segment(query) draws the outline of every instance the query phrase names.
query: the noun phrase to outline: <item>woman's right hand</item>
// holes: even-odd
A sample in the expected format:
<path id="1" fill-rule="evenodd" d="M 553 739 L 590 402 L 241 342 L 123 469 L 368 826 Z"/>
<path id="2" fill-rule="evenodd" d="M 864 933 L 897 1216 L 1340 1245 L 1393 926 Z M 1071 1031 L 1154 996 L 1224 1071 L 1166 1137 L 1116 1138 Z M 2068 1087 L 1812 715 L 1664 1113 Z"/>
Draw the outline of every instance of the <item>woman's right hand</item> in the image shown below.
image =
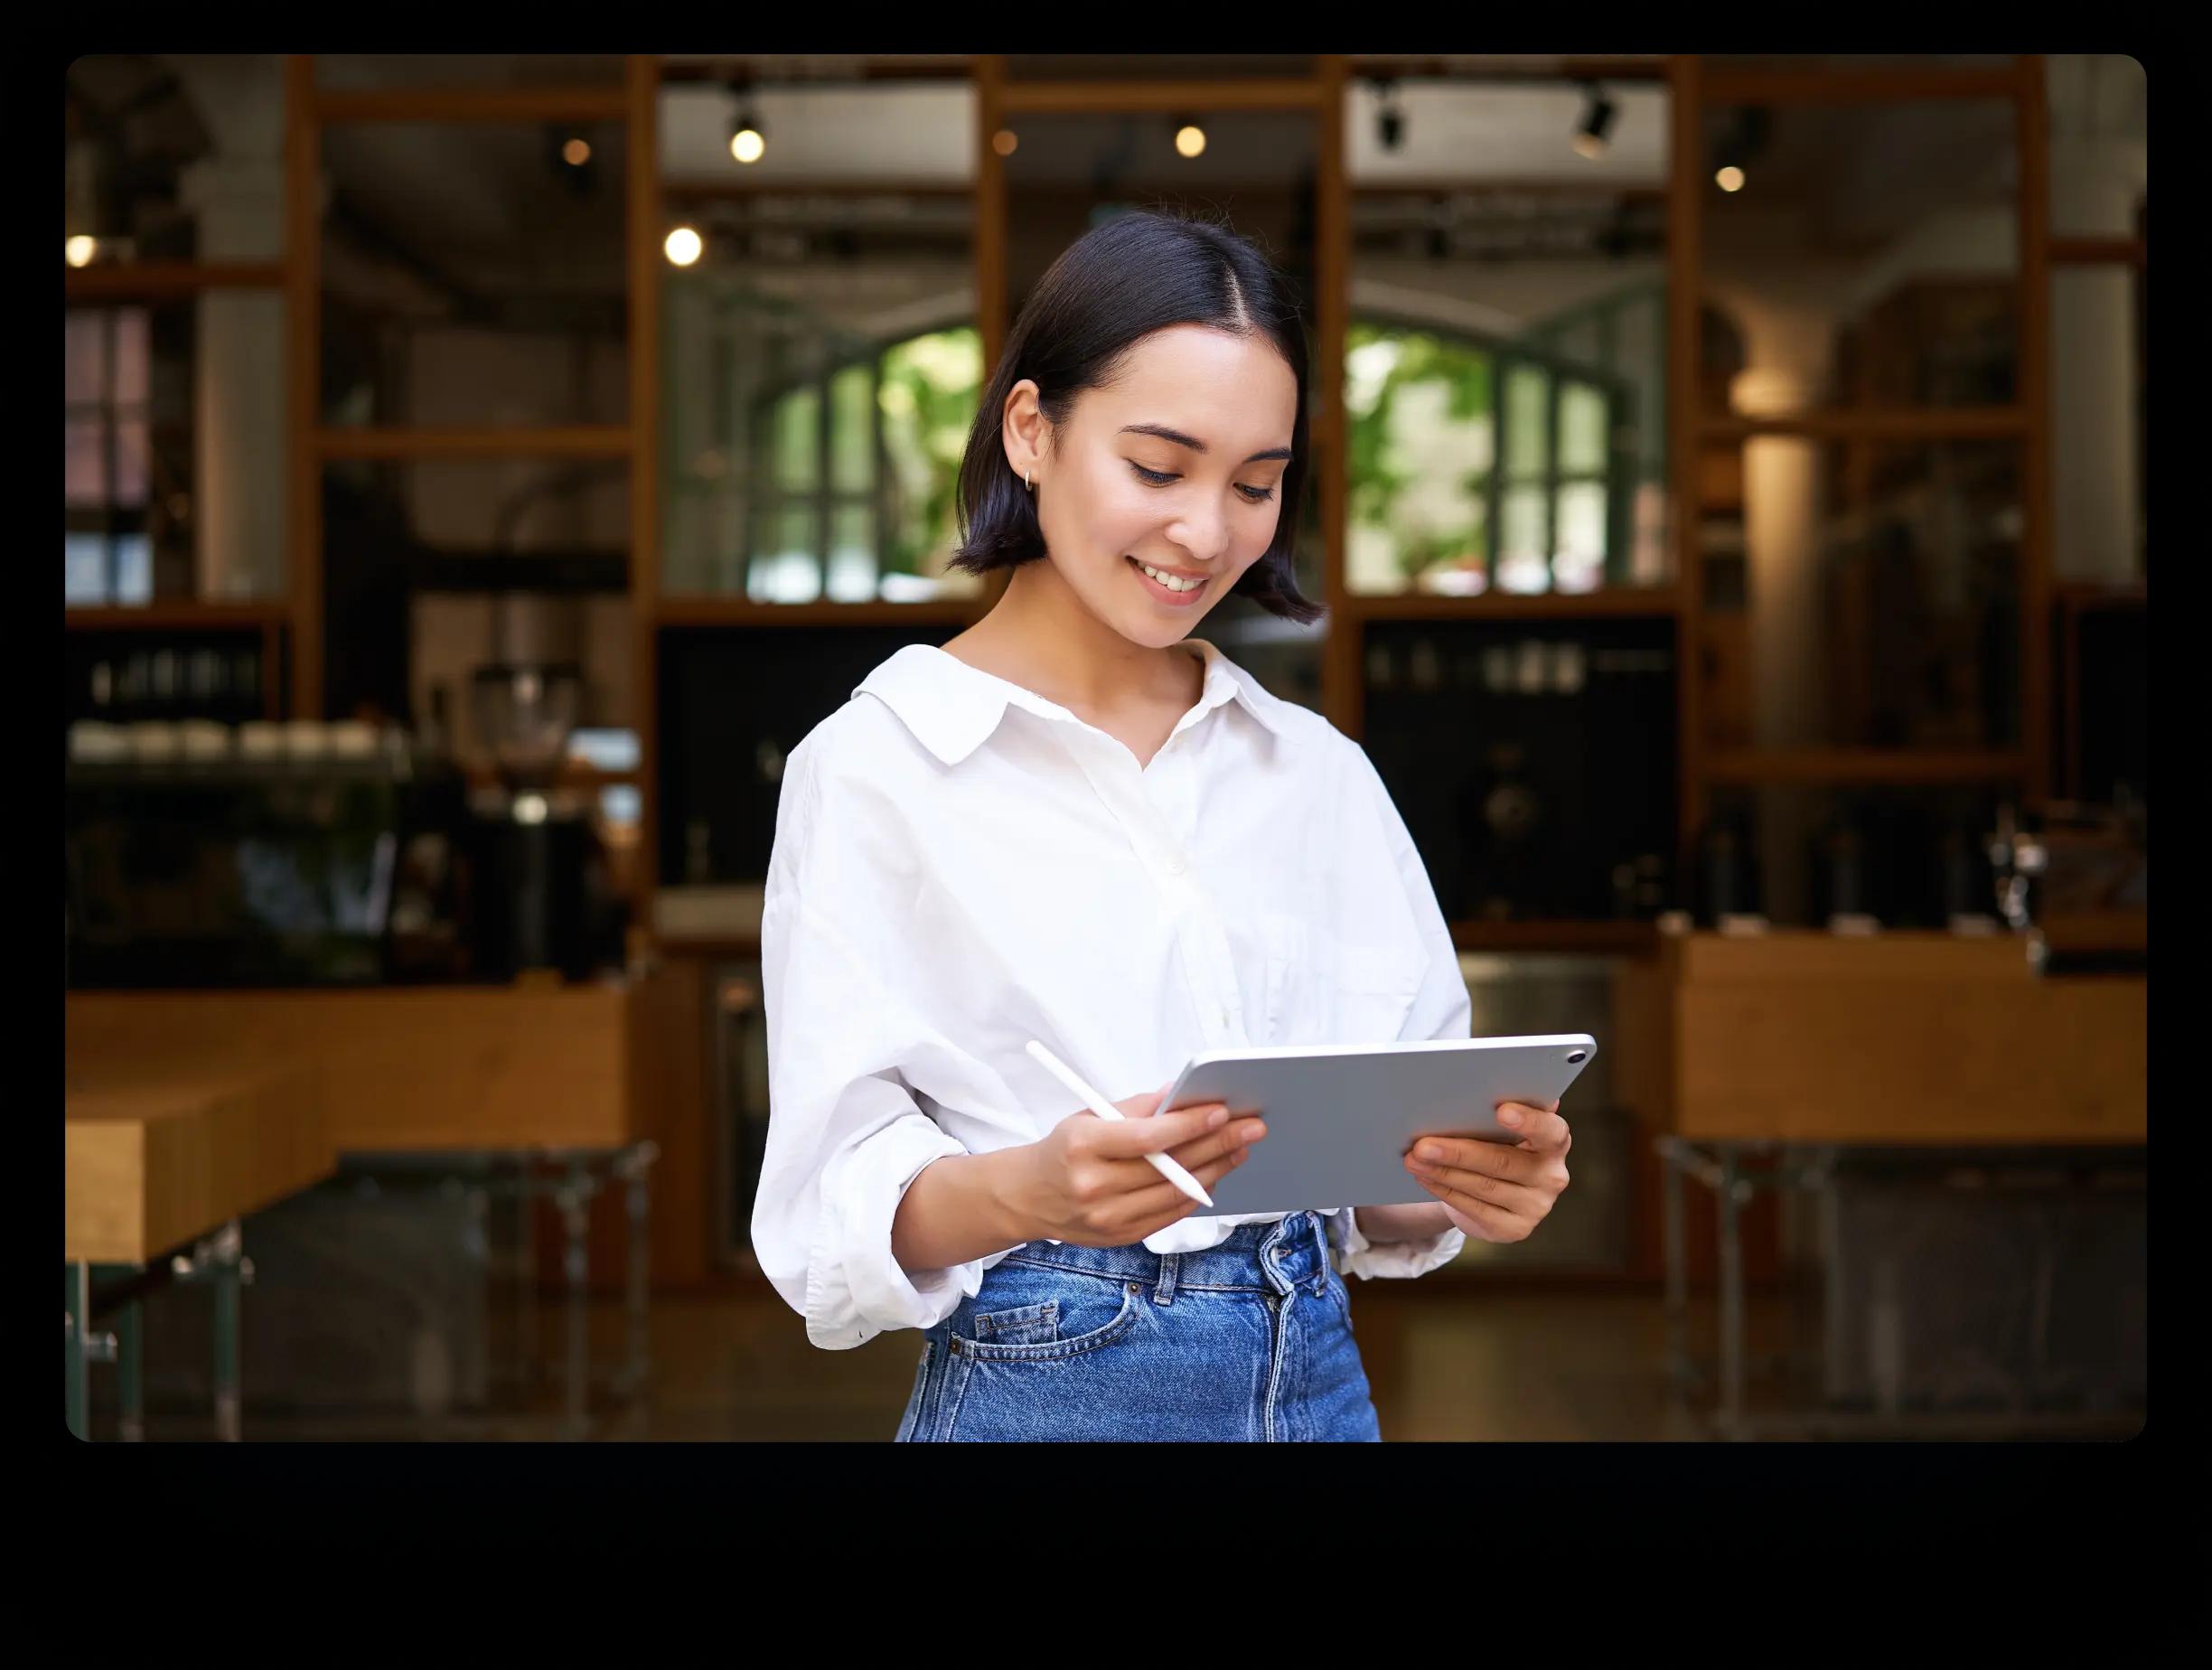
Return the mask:
<path id="1" fill-rule="evenodd" d="M 1197 1206 L 1142 1157 L 1163 1151 L 1194 1175 L 1211 1195 L 1218 1179 L 1242 1162 L 1266 1129 L 1260 1116 L 1230 1119 L 1226 1105 L 1208 1102 L 1158 1114 L 1166 1086 L 1115 1102 L 1125 1121 L 1107 1121 L 1084 1110 L 1062 1120 L 1043 1140 L 1005 1152 L 1019 1158 L 1010 1175 L 1006 1204 L 1026 1240 L 1046 1239 L 1095 1247 L 1131 1244 L 1187 1216 Z"/>

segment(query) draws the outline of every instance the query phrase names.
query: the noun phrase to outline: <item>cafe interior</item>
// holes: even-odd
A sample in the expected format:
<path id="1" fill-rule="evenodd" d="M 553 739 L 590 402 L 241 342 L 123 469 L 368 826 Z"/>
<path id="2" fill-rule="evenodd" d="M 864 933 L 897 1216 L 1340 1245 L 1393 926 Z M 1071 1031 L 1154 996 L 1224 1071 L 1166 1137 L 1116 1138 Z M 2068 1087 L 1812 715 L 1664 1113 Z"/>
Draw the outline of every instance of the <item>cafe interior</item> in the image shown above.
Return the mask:
<path id="1" fill-rule="evenodd" d="M 1297 551 L 1310 627 L 1226 596 L 1195 633 L 1365 748 L 1412 833 L 1460 957 L 1476 1037 L 1589 1032 L 1600 1047 L 1567 1097 L 1573 1183 L 1537 1233 L 1411 1280 L 1352 1281 L 1353 1318 L 1386 1440 L 2123 1439 L 2144 1426 L 2146 1251 L 2145 71 L 2110 55 L 95 55 L 65 67 L 65 1418 L 83 1440 L 889 1440 L 917 1368 L 911 1330 L 826 1352 L 760 1274 L 748 1233 L 770 1109 L 759 925 L 783 761 L 878 662 L 979 620 L 1005 585 L 956 570 L 955 475 L 981 391 L 1023 299 L 1062 249 L 1112 215 L 1161 204 L 1228 219 L 1289 276 L 1309 330 L 1314 457 Z"/>

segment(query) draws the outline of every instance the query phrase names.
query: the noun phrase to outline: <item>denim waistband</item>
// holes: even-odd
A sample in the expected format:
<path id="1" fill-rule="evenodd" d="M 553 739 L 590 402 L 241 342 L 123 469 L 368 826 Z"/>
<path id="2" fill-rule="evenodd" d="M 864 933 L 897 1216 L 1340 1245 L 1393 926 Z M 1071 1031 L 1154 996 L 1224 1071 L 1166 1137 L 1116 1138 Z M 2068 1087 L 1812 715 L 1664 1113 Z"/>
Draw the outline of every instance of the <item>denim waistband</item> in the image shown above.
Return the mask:
<path id="1" fill-rule="evenodd" d="M 1306 1210 L 1275 1221 L 1237 1224 L 1225 1240 L 1214 1247 L 1186 1252 L 1157 1254 L 1139 1243 L 1104 1248 L 1039 1240 L 1023 1244 L 1002 1260 L 1142 1283 L 1151 1288 L 1156 1302 L 1169 1303 L 1177 1289 L 1287 1293 L 1298 1288 L 1318 1293 L 1324 1290 L 1330 1267 L 1325 1220 L 1319 1213 Z"/>

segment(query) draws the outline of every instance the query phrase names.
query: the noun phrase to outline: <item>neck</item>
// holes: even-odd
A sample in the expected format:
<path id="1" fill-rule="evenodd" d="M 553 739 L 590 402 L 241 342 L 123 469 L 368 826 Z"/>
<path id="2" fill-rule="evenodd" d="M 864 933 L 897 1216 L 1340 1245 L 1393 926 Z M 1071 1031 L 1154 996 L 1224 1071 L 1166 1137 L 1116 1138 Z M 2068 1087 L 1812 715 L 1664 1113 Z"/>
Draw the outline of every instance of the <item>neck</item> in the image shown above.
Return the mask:
<path id="1" fill-rule="evenodd" d="M 1046 558 L 1014 568 L 1006 590 L 979 628 L 1004 661 L 1020 671 L 1016 681 L 1073 710 L 1111 710 L 1162 695 L 1164 687 L 1180 695 L 1199 652 L 1181 643 L 1158 648 L 1134 643 L 1091 611 Z"/>

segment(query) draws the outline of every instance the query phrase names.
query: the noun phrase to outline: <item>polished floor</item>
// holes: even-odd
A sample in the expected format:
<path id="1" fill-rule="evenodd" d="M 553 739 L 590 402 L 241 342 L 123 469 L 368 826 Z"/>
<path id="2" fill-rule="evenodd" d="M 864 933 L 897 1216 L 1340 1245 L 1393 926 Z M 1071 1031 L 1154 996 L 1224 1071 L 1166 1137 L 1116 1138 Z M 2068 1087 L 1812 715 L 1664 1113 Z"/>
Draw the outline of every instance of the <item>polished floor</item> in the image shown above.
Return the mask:
<path id="1" fill-rule="evenodd" d="M 642 1396 L 618 1400 L 604 1384 L 623 1359 L 628 1318 L 617 1302 L 594 1301 L 586 1316 L 596 1391 L 582 1433 L 565 1421 L 566 1309 L 558 1299 L 539 1304 L 537 1323 L 541 1348 L 534 1384 L 512 1378 L 492 1410 L 427 1418 L 399 1410 L 286 1415 L 256 1408 L 249 1391 L 244 1436 L 249 1440 L 537 1440 L 581 1436 L 605 1441 L 887 1441 L 895 1430 L 911 1384 L 918 1346 L 911 1333 L 884 1334 L 853 1351 L 826 1352 L 808 1344 L 798 1317 L 764 1288 L 732 1285 L 708 1293 L 661 1295 L 650 1309 L 651 1374 Z M 1670 1369 L 1666 1318 L 1660 1294 L 1649 1290 L 1436 1280 L 1352 1284 L 1354 1317 L 1385 1441 L 1662 1441 L 1716 1437 L 1710 1388 L 1678 1390 Z M 1746 1310 L 1746 1437 L 1916 1436 L 1908 1431 L 1859 1431 L 1844 1417 L 1823 1432 L 1795 1430 L 1795 1423 L 1816 1401 L 1816 1323 L 1802 1296 L 1754 1295 Z M 1922 1429 L 1926 1437 L 2126 1436 L 2141 1421 L 2064 1422 L 2042 1434 L 1970 1417 Z M 189 1441 L 211 1436 L 209 1419 L 191 1410 L 151 1412 L 145 1437 Z M 1711 1297 L 1692 1299 L 1686 1332 L 1692 1352 L 1710 1369 L 1718 1337 Z M 117 1437 L 111 1397 L 95 1397 L 95 1438 Z M 494 1353 L 501 1365 L 522 1363 L 511 1333 Z"/>

